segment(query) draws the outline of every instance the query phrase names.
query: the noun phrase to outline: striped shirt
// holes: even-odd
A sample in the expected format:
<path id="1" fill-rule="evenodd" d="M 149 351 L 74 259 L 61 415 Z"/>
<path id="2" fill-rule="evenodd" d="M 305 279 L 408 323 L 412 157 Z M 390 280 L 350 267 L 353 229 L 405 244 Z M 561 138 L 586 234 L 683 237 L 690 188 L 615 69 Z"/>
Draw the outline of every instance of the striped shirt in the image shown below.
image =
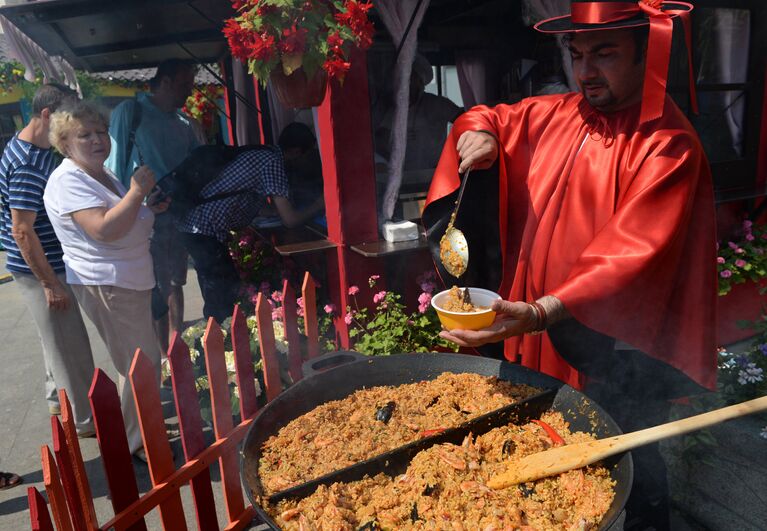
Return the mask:
<path id="1" fill-rule="evenodd" d="M 31 270 L 25 261 L 12 234 L 12 224 L 11 209 L 32 211 L 37 214 L 33 227 L 39 239 L 45 254 L 53 270 L 57 273 L 64 273 L 63 251 L 44 208 L 43 195 L 48 179 L 58 162 L 51 149 L 43 149 L 19 139 L 17 134 L 7 144 L 0 160 L 0 241 L 7 251 L 6 267 L 9 271 L 30 274 Z"/>

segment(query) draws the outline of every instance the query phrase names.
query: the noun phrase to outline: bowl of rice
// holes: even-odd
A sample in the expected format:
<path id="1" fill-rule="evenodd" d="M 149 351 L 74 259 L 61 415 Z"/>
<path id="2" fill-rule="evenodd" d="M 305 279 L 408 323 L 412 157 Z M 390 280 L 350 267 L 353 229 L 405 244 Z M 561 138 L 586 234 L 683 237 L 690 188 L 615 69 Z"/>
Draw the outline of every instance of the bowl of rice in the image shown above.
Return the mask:
<path id="1" fill-rule="evenodd" d="M 486 289 L 470 287 L 460 288 L 454 286 L 433 296 L 431 303 L 436 311 L 443 326 L 448 330 L 460 329 L 465 330 L 477 330 L 486 328 L 493 323 L 496 313 L 491 308 L 493 301 L 501 299 L 499 294 Z M 464 290 L 468 290 L 469 297 L 466 301 Z"/>

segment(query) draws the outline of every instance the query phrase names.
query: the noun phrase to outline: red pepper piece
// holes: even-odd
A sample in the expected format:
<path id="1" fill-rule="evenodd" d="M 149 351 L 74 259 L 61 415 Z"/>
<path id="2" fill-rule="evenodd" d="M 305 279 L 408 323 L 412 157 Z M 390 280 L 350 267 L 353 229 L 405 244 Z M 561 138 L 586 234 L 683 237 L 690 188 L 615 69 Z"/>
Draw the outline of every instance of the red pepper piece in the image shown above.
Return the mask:
<path id="1" fill-rule="evenodd" d="M 423 438 L 435 435 L 443 432 L 447 429 L 445 428 L 435 428 L 437 429 L 426 430 L 422 431 L 420 435 Z"/>
<path id="2" fill-rule="evenodd" d="M 543 421 L 539 420 L 532 420 L 530 421 L 538 425 L 545 431 L 552 441 L 553 446 L 560 446 L 566 443 L 564 440 L 552 427 Z"/>

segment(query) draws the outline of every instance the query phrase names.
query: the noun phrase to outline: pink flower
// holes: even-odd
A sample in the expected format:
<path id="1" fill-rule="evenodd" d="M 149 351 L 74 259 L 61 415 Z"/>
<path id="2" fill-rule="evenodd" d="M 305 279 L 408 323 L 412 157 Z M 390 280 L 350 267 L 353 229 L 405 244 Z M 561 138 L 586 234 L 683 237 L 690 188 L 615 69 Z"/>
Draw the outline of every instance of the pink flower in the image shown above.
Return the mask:
<path id="1" fill-rule="evenodd" d="M 352 312 L 348 312 L 344 317 L 344 321 L 347 325 L 351 325 L 353 321 L 353 316 Z"/>
<path id="2" fill-rule="evenodd" d="M 752 227 L 753 226 L 753 222 L 749 220 L 744 220 L 743 223 L 743 228 L 745 231 L 749 231 Z"/>
<path id="3" fill-rule="evenodd" d="M 729 243 L 728 241 L 728 245 L 731 249 L 735 250 L 739 247 L 735 243 L 730 241 Z"/>
<path id="4" fill-rule="evenodd" d="M 271 296 L 271 299 L 275 302 L 281 302 L 282 300 L 282 293 L 278 291 L 274 291 Z"/>
<path id="5" fill-rule="evenodd" d="M 729 270 L 723 270 L 720 274 L 721 277 L 724 278 L 729 278 L 732 276 L 732 272 Z"/>
<path id="6" fill-rule="evenodd" d="M 422 292 L 424 293 L 421 293 L 418 299 L 418 302 L 422 305 L 428 305 L 430 302 L 432 298 L 431 294 L 427 292 Z"/>
<path id="7" fill-rule="evenodd" d="M 744 254 L 745 252 L 745 250 L 739 247 L 735 249 L 735 253 L 738 254 Z"/>
<path id="8" fill-rule="evenodd" d="M 299 297 L 296 301 L 298 307 L 302 309 L 304 308 L 304 302 L 303 297 Z"/>
<path id="9" fill-rule="evenodd" d="M 426 304 L 419 304 L 418 309 L 419 313 L 423 314 L 427 312 L 429 308 L 429 304 L 428 303 Z"/>
<path id="10" fill-rule="evenodd" d="M 745 260 L 739 259 L 735 261 L 735 265 L 738 267 L 742 268 L 746 266 L 747 264 L 747 262 Z"/>
<path id="11" fill-rule="evenodd" d="M 371 288 L 376 285 L 376 281 L 380 278 L 380 275 L 373 275 L 369 277 L 368 282 L 368 283 Z"/>
<path id="12" fill-rule="evenodd" d="M 326 304 L 324 307 L 324 311 L 328 314 L 333 315 L 336 311 L 336 309 L 334 305 L 332 304 Z"/>
<path id="13" fill-rule="evenodd" d="M 723 264 L 725 263 L 725 259 L 723 257 L 719 256 L 718 258 L 717 256 L 717 263 L 719 264 Z"/>
<path id="14" fill-rule="evenodd" d="M 387 294 L 387 292 L 385 291 L 381 291 L 377 293 L 376 293 L 373 298 L 373 302 L 377 304 L 378 303 L 382 301 L 383 301 Z"/>
<path id="15" fill-rule="evenodd" d="M 272 310 L 272 320 L 275 321 L 280 321 L 282 318 L 282 311 L 280 308 L 276 308 Z"/>
<path id="16" fill-rule="evenodd" d="M 745 235 L 745 239 L 748 241 L 754 241 L 755 239 L 755 237 L 750 233 L 749 233 Z"/>
<path id="17" fill-rule="evenodd" d="M 348 290 L 348 295 L 353 296 L 359 293 L 359 287 L 355 285 L 351 286 L 350 286 Z"/>

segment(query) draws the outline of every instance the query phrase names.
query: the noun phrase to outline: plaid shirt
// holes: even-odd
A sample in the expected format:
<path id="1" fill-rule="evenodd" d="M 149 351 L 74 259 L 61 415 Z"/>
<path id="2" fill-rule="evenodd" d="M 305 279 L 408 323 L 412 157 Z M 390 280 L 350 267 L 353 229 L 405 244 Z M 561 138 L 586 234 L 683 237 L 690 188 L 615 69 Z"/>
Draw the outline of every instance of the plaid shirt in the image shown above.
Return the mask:
<path id="1" fill-rule="evenodd" d="M 228 239 L 230 231 L 239 229 L 248 225 L 263 206 L 267 197 L 279 196 L 287 198 L 290 194 L 281 151 L 277 148 L 270 150 L 259 149 L 242 153 L 226 166 L 219 177 L 209 183 L 201 190 L 200 195 L 204 199 L 219 194 L 243 190 L 243 193 L 201 204 L 191 210 L 176 224 L 179 231 L 210 236 L 224 242 Z"/>

